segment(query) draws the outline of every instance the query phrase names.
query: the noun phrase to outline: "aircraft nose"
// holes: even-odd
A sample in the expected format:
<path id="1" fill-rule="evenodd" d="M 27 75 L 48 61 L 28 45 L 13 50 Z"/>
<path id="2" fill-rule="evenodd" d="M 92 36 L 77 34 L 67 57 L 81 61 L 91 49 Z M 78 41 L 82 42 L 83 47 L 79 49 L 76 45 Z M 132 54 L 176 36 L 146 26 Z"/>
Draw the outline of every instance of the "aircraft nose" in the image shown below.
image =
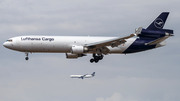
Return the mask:
<path id="1" fill-rule="evenodd" d="M 4 42 L 3 45 L 4 47 L 9 48 L 10 46 L 10 44 L 6 42 Z"/>
<path id="2" fill-rule="evenodd" d="M 4 41 L 3 46 L 6 47 L 6 42 L 5 43 Z"/>

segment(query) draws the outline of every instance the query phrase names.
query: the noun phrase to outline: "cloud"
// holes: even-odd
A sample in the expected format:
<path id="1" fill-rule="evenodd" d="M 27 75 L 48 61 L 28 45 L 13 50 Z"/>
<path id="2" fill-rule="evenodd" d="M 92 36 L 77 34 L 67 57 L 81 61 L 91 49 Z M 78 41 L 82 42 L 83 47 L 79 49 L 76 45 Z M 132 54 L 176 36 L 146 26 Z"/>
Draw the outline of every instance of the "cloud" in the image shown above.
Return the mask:
<path id="1" fill-rule="evenodd" d="M 123 96 L 119 93 L 115 92 L 111 97 L 107 98 L 103 98 L 101 97 L 96 99 L 96 101 L 125 101 Z"/>
<path id="2" fill-rule="evenodd" d="M 111 97 L 99 97 L 95 100 L 98 101 L 167 101 L 171 99 L 175 99 L 173 101 L 176 99 L 179 99 L 178 92 L 179 94 L 179 87 L 176 86 L 180 84 L 180 81 L 177 79 L 161 79 L 143 78 L 139 78 L 133 77 L 129 78 L 123 77 L 119 77 L 117 78 L 112 80 L 111 78 L 108 82 L 103 82 L 102 85 L 105 84 L 107 85 L 103 88 L 110 88 L 115 90 L 105 89 L 106 90 L 100 89 L 103 91 L 108 93 L 109 94 L 114 91 L 119 91 L 120 93 L 115 92 Z M 109 82 L 113 83 L 114 84 L 107 83 Z M 98 95 L 102 95 L 104 94 L 100 94 Z M 174 89 L 176 88 L 177 90 Z M 109 84 L 111 85 L 108 85 Z"/>

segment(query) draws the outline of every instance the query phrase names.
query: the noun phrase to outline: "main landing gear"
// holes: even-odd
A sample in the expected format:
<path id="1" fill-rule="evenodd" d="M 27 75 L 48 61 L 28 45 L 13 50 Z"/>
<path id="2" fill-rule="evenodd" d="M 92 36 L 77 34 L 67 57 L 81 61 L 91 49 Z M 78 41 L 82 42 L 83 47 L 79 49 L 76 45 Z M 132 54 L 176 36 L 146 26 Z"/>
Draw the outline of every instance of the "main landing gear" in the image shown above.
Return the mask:
<path id="1" fill-rule="evenodd" d="M 102 54 L 100 55 L 93 54 L 93 58 L 91 59 L 90 60 L 91 63 L 96 62 L 94 63 L 100 62 L 98 61 L 103 59 L 103 55 Z"/>
<path id="2" fill-rule="evenodd" d="M 26 58 L 25 56 L 25 60 L 29 60 L 28 53 L 29 52 L 25 52 Z"/>

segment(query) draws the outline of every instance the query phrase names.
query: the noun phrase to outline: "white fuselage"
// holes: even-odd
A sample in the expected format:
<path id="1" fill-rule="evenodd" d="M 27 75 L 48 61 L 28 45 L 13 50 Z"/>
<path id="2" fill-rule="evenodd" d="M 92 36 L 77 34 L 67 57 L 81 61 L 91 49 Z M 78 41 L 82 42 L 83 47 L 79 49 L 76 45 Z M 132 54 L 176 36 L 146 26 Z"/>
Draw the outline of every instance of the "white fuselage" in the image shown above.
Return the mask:
<path id="1" fill-rule="evenodd" d="M 11 41 L 8 41 L 3 44 L 5 47 L 14 50 L 24 52 L 44 52 L 61 53 L 71 53 L 71 48 L 73 45 L 80 46 L 85 46 L 83 45 L 94 43 L 108 40 L 116 38 L 117 37 L 92 37 L 86 36 L 88 37 L 74 36 L 20 36 L 18 37 L 10 38 Z M 125 51 L 136 39 L 137 38 L 129 38 L 131 39 L 126 39 L 127 42 L 124 44 L 122 44 L 117 47 L 111 48 L 113 47 L 108 46 L 108 49 L 111 51 L 108 53 L 121 53 Z M 93 53 L 90 51 L 86 52 L 89 53 Z"/>

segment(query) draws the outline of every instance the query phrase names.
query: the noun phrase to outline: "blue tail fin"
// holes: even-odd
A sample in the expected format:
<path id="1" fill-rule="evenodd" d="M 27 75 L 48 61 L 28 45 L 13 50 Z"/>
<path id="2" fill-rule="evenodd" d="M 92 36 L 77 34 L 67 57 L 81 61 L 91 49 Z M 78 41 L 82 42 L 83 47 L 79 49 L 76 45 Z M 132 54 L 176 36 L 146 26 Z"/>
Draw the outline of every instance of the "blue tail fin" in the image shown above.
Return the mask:
<path id="1" fill-rule="evenodd" d="M 90 75 L 95 76 L 95 72 L 94 72 Z"/>
<path id="2" fill-rule="evenodd" d="M 147 28 L 148 29 L 142 29 L 141 27 L 134 33 L 137 33 L 140 38 L 156 39 L 161 38 L 165 36 L 173 36 L 173 30 L 169 29 L 163 29 L 164 26 L 166 21 L 169 14 L 169 12 L 162 12 Z"/>
<path id="3" fill-rule="evenodd" d="M 164 26 L 167 18 L 169 14 L 169 12 L 163 12 L 150 24 L 147 28 L 147 29 L 152 30 L 159 30 L 163 29 Z"/>

